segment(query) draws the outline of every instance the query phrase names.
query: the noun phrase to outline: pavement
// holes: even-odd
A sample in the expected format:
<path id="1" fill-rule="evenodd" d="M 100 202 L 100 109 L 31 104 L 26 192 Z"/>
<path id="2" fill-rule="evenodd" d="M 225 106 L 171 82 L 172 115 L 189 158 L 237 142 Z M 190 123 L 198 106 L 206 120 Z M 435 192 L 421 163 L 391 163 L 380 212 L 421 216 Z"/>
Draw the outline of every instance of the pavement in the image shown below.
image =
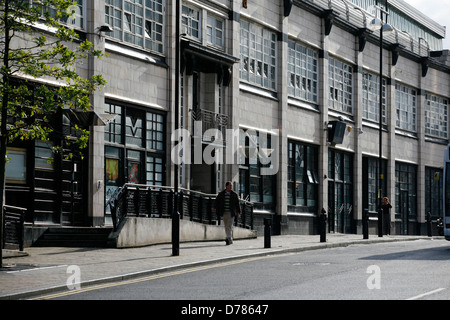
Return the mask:
<path id="1" fill-rule="evenodd" d="M 225 245 L 225 241 L 215 241 L 180 243 L 178 256 L 172 256 L 172 243 L 135 248 L 118 249 L 114 248 L 78 248 L 56 247 L 33 247 L 25 248 L 23 252 L 8 250 L 3 250 L 3 266 L 0 270 L 0 299 L 19 300 L 73 289 L 74 280 L 79 279 L 79 287 L 84 288 L 88 286 L 120 281 L 188 268 L 241 259 L 338 247 L 343 247 L 356 244 L 373 244 L 382 242 L 409 241 L 421 239 L 433 239 L 426 236 L 385 236 L 369 235 L 369 239 L 363 239 L 362 235 L 352 234 L 326 234 L 326 242 L 320 242 L 320 235 L 292 235 L 270 236 L 270 248 L 265 248 L 265 237 L 258 237 L 253 239 L 237 240 L 231 245 Z"/>

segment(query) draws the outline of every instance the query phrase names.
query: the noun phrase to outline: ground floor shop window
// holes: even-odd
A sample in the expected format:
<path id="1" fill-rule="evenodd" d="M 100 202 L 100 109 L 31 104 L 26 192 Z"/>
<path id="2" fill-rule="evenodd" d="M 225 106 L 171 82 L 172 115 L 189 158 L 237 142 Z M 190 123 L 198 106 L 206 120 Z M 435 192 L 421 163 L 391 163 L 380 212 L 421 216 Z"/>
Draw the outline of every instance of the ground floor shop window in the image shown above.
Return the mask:
<path id="1" fill-rule="evenodd" d="M 329 150 L 328 155 L 328 208 L 329 232 L 350 233 L 354 231 L 353 218 L 352 220 L 353 210 L 353 155 L 335 150 Z"/>
<path id="2" fill-rule="evenodd" d="M 164 185 L 165 181 L 165 144 L 164 140 L 165 128 L 165 114 L 157 111 L 111 101 L 107 101 L 105 108 L 107 113 L 116 114 L 116 116 L 112 122 L 105 127 L 105 170 L 106 192 L 106 202 L 110 199 L 118 189 L 126 183 L 130 183 L 152 185 Z"/>
<path id="3" fill-rule="evenodd" d="M 240 135 L 240 149 L 245 150 L 240 161 L 239 178 L 239 186 L 238 188 L 240 197 L 254 203 L 254 209 L 270 210 L 274 210 L 275 204 L 275 175 L 261 175 L 261 168 L 268 167 L 272 164 L 263 164 L 256 153 L 271 148 L 271 135 L 264 135 L 264 141 L 260 141 L 260 135 L 258 132 L 250 130 Z M 255 155 L 251 153 L 256 152 Z"/>
<path id="4" fill-rule="evenodd" d="M 376 213 L 378 210 L 380 204 L 379 195 L 380 185 L 379 162 L 379 158 L 371 157 L 363 157 L 363 199 L 363 208 L 369 210 L 369 212 Z M 387 183 L 386 179 L 381 180 L 381 185 L 383 192 L 383 196 L 387 196 Z M 387 177 L 387 161 L 383 159 L 382 164 L 383 168 L 383 177 Z"/>
<path id="5" fill-rule="evenodd" d="M 397 162 L 395 166 L 396 170 L 395 175 L 395 209 L 396 219 L 400 221 L 401 234 L 410 234 L 410 221 L 415 221 L 417 217 L 417 168 L 415 165 L 402 163 Z"/>
<path id="6" fill-rule="evenodd" d="M 313 213 L 317 211 L 318 189 L 319 182 L 318 173 L 318 148 L 316 147 L 293 141 L 289 141 L 288 146 L 288 205 L 290 205 L 289 210 Z"/>
<path id="7" fill-rule="evenodd" d="M 435 219 L 442 215 L 442 201 L 443 185 L 442 181 L 443 177 L 443 170 L 437 168 L 425 167 L 425 212 L 426 214 L 430 213 L 433 218 Z"/>

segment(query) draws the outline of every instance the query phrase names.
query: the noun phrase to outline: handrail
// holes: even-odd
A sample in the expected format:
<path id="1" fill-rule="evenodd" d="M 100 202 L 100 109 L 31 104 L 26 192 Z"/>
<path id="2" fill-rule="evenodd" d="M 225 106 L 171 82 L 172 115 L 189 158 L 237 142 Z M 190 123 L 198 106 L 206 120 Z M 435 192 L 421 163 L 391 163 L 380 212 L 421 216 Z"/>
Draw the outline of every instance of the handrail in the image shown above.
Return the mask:
<path id="1" fill-rule="evenodd" d="M 111 216 L 114 230 L 116 231 L 126 216 L 130 216 L 154 218 L 171 218 L 174 205 L 174 188 L 170 186 L 147 185 L 126 183 L 114 192 L 110 199 L 106 202 L 105 207 L 109 206 L 111 210 Z M 216 224 L 221 225 L 221 217 L 213 210 L 216 194 L 208 194 L 193 190 L 183 188 L 179 188 L 178 201 L 178 210 L 181 220 L 185 218 L 196 222 L 214 225 Z M 253 203 L 244 200 L 240 200 L 242 215 L 235 219 L 235 225 L 246 228 L 253 229 Z"/>
<path id="2" fill-rule="evenodd" d="M 18 245 L 19 247 L 19 251 L 23 251 L 24 247 L 24 224 L 26 208 L 16 207 L 17 206 L 4 205 L 4 213 L 3 238 L 3 245 L 9 244 Z"/>

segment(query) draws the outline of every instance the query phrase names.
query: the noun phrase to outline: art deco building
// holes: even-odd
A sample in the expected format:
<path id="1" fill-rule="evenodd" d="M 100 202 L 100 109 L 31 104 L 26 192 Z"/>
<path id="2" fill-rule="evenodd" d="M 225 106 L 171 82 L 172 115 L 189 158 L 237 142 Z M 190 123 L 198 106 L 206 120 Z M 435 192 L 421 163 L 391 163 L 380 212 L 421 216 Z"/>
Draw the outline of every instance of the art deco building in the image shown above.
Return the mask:
<path id="1" fill-rule="evenodd" d="M 176 34 L 177 0 L 118 0 L 78 1 L 77 18 L 68 22 L 109 56 L 99 61 L 89 61 L 88 72 L 102 74 L 107 82 L 107 86 L 92 97 L 94 111 L 103 121 L 89 122 L 91 133 L 90 145 L 84 160 L 45 162 L 51 155 L 49 143 L 36 141 L 31 144 L 11 146 L 10 153 L 16 160 L 7 165 L 7 203 L 27 208 L 27 221 L 36 225 L 73 225 L 96 226 L 111 224 L 110 209 L 104 206 L 117 189 L 127 183 L 173 187 L 175 171 L 181 188 L 215 195 L 229 179 L 241 197 L 254 204 L 255 229 L 262 229 L 263 219 L 271 218 L 273 234 L 316 234 L 319 213 L 327 211 L 328 232 L 351 233 L 361 232 L 363 210 L 368 209 L 371 223 L 376 224 L 379 190 L 391 199 L 391 234 L 423 234 L 426 214 L 440 215 L 442 165 L 444 152 L 449 140 L 450 59 L 442 44 L 446 29 L 401 0 L 378 1 L 374 0 L 189 0 L 179 1 L 180 33 Z M 371 31 L 371 21 L 377 17 L 390 24 L 393 30 L 380 38 L 380 28 Z M 183 143 L 175 134 L 175 120 L 185 136 Z M 180 74 L 176 73 L 177 50 L 180 55 Z M 100 31 L 101 26 L 110 26 L 111 32 Z M 220 157 L 231 151 L 233 158 Z M 180 156 L 184 161 L 174 167 Z"/>

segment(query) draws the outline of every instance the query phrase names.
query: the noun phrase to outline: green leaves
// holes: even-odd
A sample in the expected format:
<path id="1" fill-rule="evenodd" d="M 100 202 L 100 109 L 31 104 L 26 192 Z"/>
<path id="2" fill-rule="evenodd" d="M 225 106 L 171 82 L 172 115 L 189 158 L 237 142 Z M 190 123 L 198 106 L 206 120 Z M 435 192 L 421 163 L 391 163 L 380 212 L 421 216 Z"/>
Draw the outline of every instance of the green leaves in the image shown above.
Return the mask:
<path id="1" fill-rule="evenodd" d="M 0 115 L 1 137 L 7 137 L 8 141 L 37 139 L 46 141 L 55 130 L 54 118 L 63 108 L 71 108 L 86 111 L 91 110 L 90 95 L 106 83 L 101 75 L 94 75 L 89 78 L 84 77 L 85 71 L 83 64 L 87 64 L 89 57 L 102 58 L 105 54 L 100 50 L 96 50 L 91 42 L 80 40 L 77 32 L 62 22 L 72 15 L 77 5 L 76 1 L 60 0 L 11 0 L 0 2 L 0 71 L 0 99 L 3 117 Z M 76 145 L 81 149 L 87 147 L 89 134 L 86 129 L 73 126 L 76 138 Z M 42 83 L 55 83 L 53 85 Z"/>

